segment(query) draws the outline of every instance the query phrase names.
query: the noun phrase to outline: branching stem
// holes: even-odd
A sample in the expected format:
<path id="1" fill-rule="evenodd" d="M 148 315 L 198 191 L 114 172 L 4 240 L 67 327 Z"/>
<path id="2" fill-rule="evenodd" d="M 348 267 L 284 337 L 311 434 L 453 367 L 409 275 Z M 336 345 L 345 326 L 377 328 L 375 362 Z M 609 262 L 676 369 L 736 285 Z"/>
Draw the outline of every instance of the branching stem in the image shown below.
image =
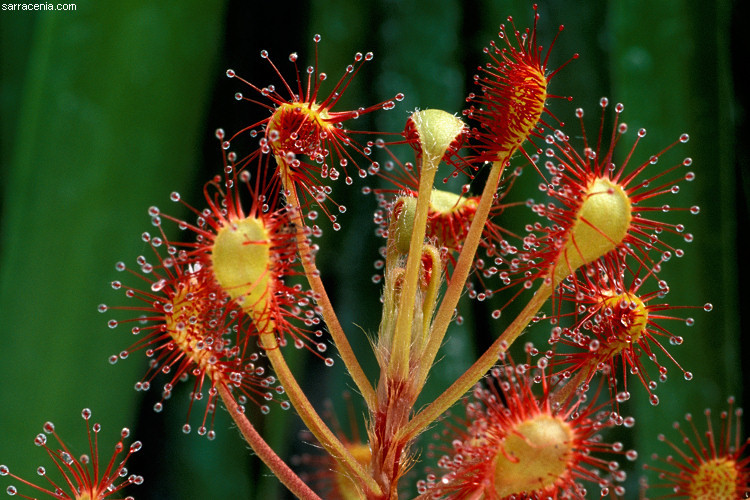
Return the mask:
<path id="1" fill-rule="evenodd" d="M 451 280 L 433 321 L 427 344 L 424 350 L 423 359 L 417 387 L 422 387 L 433 364 L 446 332 L 451 321 L 472 267 L 477 249 L 481 241 L 484 226 L 489 215 L 498 185 L 506 160 L 502 159 L 493 163 L 492 167 L 471 225 L 452 275 Z"/>
<path id="2" fill-rule="evenodd" d="M 522 311 L 482 356 L 443 393 L 434 401 L 417 414 L 402 431 L 404 439 L 410 439 L 416 436 L 461 398 L 497 361 L 499 355 L 504 352 L 523 332 L 552 293 L 552 284 L 545 280 Z"/>

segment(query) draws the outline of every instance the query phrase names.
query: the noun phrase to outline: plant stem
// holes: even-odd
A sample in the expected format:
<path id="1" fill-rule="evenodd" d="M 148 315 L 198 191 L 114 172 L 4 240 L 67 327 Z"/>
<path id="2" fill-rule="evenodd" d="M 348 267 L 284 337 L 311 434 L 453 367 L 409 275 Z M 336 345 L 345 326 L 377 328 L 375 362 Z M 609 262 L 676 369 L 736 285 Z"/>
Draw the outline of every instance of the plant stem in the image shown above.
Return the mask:
<path id="1" fill-rule="evenodd" d="M 286 173 L 287 166 L 283 159 L 277 155 L 276 159 L 282 171 L 282 183 L 287 195 L 287 202 L 295 208 L 292 217 L 296 230 L 298 250 L 307 279 L 315 295 L 315 299 L 321 310 L 321 314 L 336 347 L 347 370 L 362 396 L 371 410 L 375 408 L 376 402 L 375 390 L 360 365 L 336 315 L 321 279 L 306 235 L 304 231 L 305 225 L 302 219 L 301 208 L 295 185 L 290 182 Z"/>
<path id="2" fill-rule="evenodd" d="M 578 387 L 588 378 L 591 373 L 588 367 L 581 367 L 575 376 L 570 380 L 561 388 L 552 393 L 551 398 L 552 404 L 558 403 L 562 405 L 570 398 L 574 395 Z"/>
<path id="3" fill-rule="evenodd" d="M 401 431 L 404 439 L 412 439 L 433 422 L 467 392 L 497 361 L 499 355 L 507 350 L 510 346 L 521 334 L 549 297 L 553 289 L 552 284 L 544 279 L 537 291 L 521 312 L 482 356 L 443 393 L 439 397 L 418 413 L 414 417 Z"/>
<path id="4" fill-rule="evenodd" d="M 411 338 L 414 309 L 418 287 L 419 273 L 422 260 L 422 250 L 424 243 L 429 207 L 437 165 L 442 158 L 434 158 L 429 155 L 423 155 L 422 160 L 428 162 L 420 167 L 420 175 L 417 202 L 405 273 L 399 299 L 398 314 L 392 342 L 391 354 L 388 371 L 395 378 L 406 381 L 409 372 L 411 353 Z"/>
<path id="5" fill-rule="evenodd" d="M 551 402 L 563 405 L 567 403 L 576 393 L 577 389 L 584 383 L 588 384 L 590 382 L 597 370 L 596 366 L 600 360 L 596 358 L 591 358 L 585 365 L 577 367 L 575 376 L 568 380 L 562 388 L 556 390 L 551 395 Z M 603 351 L 607 353 L 603 358 L 609 360 L 620 351 L 610 348 L 612 350 Z"/>
<path id="6" fill-rule="evenodd" d="M 417 387 L 423 386 L 441 345 L 445 334 L 452 319 L 455 309 L 462 294 L 474 261 L 476 252 L 482 237 L 485 223 L 489 215 L 502 171 L 507 160 L 504 158 L 494 162 L 486 183 L 471 225 L 452 275 L 451 280 L 433 321 L 427 344 L 424 350 Z"/>
<path id="7" fill-rule="evenodd" d="M 380 495 L 380 488 L 371 476 L 361 466 L 345 446 L 334 434 L 323 421 L 307 398 L 288 366 L 280 350 L 274 333 L 265 332 L 260 334 L 260 341 L 273 368 L 291 403 L 307 427 L 329 454 L 333 458 L 365 488 L 370 492 L 376 495 Z"/>
<path id="8" fill-rule="evenodd" d="M 306 500 L 320 500 L 319 496 L 303 482 L 273 450 L 265 441 L 246 417 L 225 384 L 216 384 L 221 397 L 230 415 L 238 427 L 244 438 L 258 456 L 282 483 L 298 498 Z"/>

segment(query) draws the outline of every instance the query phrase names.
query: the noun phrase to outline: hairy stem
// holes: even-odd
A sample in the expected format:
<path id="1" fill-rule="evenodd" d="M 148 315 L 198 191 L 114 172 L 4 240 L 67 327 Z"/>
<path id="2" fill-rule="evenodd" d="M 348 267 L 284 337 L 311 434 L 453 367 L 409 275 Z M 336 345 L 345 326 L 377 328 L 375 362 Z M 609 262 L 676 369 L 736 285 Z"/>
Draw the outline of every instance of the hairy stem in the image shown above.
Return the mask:
<path id="1" fill-rule="evenodd" d="M 230 415 L 238 427 L 244 438 L 258 456 L 281 482 L 297 497 L 304 500 L 320 500 L 319 496 L 303 482 L 273 450 L 260 435 L 241 410 L 228 388 L 223 384 L 217 384 L 220 395 Z"/>
<path id="2" fill-rule="evenodd" d="M 493 163 L 492 167 L 471 225 L 452 275 L 451 280 L 433 321 L 427 344 L 424 350 L 419 379 L 417 387 L 422 387 L 435 359 L 462 293 L 472 267 L 477 249 L 481 241 L 483 230 L 491 208 L 506 159 L 504 158 Z"/>
<path id="3" fill-rule="evenodd" d="M 414 313 L 414 307 L 417 293 L 420 268 L 430 202 L 437 165 L 429 161 L 440 163 L 440 158 L 435 159 L 425 154 L 422 159 L 429 163 L 421 167 L 417 202 L 405 274 L 399 299 L 398 314 L 395 327 L 389 365 L 389 373 L 399 379 L 404 380 L 408 377 L 410 362 L 412 324 Z"/>
<path id="4" fill-rule="evenodd" d="M 345 446 L 333 433 L 318 414 L 304 393 L 288 366 L 280 350 L 274 333 L 261 333 L 260 338 L 261 344 L 265 349 L 266 354 L 273 367 L 274 371 L 296 411 L 310 431 L 329 454 L 333 458 L 355 479 L 355 484 L 361 484 L 367 491 L 376 495 L 380 495 L 380 488 L 367 471 L 365 471 Z"/>
<path id="5" fill-rule="evenodd" d="M 418 413 L 414 417 L 402 431 L 404 439 L 412 439 L 433 422 L 465 394 L 497 361 L 499 355 L 507 350 L 510 346 L 522 333 L 550 296 L 553 288 L 549 281 L 544 280 L 534 295 L 521 312 L 482 356 L 444 392 L 439 397 Z"/>

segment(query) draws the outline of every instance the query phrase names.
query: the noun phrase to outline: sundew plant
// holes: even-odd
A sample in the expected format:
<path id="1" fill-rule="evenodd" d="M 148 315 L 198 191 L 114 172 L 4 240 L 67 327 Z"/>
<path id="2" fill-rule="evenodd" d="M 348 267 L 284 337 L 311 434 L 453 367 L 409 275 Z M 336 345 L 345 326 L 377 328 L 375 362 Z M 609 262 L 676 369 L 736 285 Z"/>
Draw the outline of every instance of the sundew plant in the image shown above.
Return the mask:
<path id="1" fill-rule="evenodd" d="M 125 25 L 82 3 L 76 16 L 3 17 L 4 38 L 18 45 L 27 29 L 37 30 L 36 44 L 3 60 L 4 71 L 24 81 L 3 80 L 4 105 L 20 126 L 3 128 L 10 179 L 4 187 L 2 274 L 3 409 L 0 430 L 0 485 L 8 496 L 86 500 L 110 498 L 541 499 L 629 498 L 750 499 L 750 437 L 743 424 L 743 366 L 741 263 L 732 246 L 741 233 L 733 198 L 742 191 L 742 175 L 733 176 L 732 128 L 721 120 L 733 115 L 727 45 L 728 6 L 700 7 L 710 15 L 624 4 L 582 6 L 578 15 L 556 4 L 468 5 L 448 1 L 429 6 L 385 2 L 381 8 L 308 4 L 293 16 L 309 17 L 312 32 L 284 22 L 284 8 L 188 7 L 178 14 L 117 7 Z M 163 20 L 164 36 L 190 39 L 165 65 L 149 62 L 164 41 L 133 28 L 141 43 L 119 59 L 86 22 L 99 14 L 116 28 Z M 81 90 L 75 76 L 91 57 L 100 62 L 96 91 Z M 195 73 L 200 65 L 222 76 L 210 118 L 202 117 L 210 77 Z M 224 48 L 215 44 L 223 15 L 229 33 L 269 23 L 262 36 L 228 37 Z M 59 90 L 44 90 L 45 78 L 59 65 L 55 50 L 72 57 L 59 71 Z M 166 136 L 179 136 L 182 150 L 146 159 Z M 704 39 L 690 31 L 699 20 L 716 28 Z M 122 194 L 87 199 L 88 185 Z M 130 92 L 159 96 L 130 106 Z M 204 149 L 200 169 L 187 151 Z M 110 123 L 103 110 L 121 98 Z M 87 300 L 83 314 L 72 303 L 80 295 Z M 29 141 L 46 133 L 50 146 Z M 210 122 L 210 134 L 190 124 Z M 86 124 L 92 139 L 73 131 Z M 358 45 L 372 38 L 377 52 Z M 74 55 L 82 40 L 90 52 Z M 115 75 L 130 67 L 124 84 Z M 223 69 L 211 64 L 220 52 Z"/>

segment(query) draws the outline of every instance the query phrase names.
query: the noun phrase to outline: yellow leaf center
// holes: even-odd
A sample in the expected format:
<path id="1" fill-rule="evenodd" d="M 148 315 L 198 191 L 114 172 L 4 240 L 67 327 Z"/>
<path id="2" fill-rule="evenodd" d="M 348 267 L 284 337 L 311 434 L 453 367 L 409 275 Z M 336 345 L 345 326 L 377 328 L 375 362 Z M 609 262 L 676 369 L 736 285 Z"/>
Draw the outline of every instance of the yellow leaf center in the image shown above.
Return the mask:
<path id="1" fill-rule="evenodd" d="M 501 141 L 498 151 L 498 158 L 508 159 L 514 150 L 520 147 L 529 135 L 539 120 L 544 110 L 544 105 L 547 98 L 547 81 L 540 68 L 528 65 L 520 66 L 514 80 L 508 82 L 510 87 L 504 97 L 507 101 L 506 129 L 500 136 Z"/>
<path id="2" fill-rule="evenodd" d="M 568 469 L 573 453 L 573 434 L 569 424 L 558 418 L 542 414 L 521 422 L 505 438 L 494 460 L 494 485 L 497 496 L 501 498 L 511 495 L 545 489 L 553 485 Z"/>
<path id="3" fill-rule="evenodd" d="M 430 209 L 443 216 L 447 216 L 453 214 L 473 208 L 475 212 L 478 203 L 476 198 L 468 198 L 446 191 L 434 189 L 432 193 L 430 203 Z"/>
<path id="4" fill-rule="evenodd" d="M 211 256 L 215 277 L 220 285 L 232 299 L 238 300 L 244 312 L 248 313 L 256 322 L 263 320 L 268 321 L 268 314 L 273 294 L 271 288 L 271 243 L 269 234 L 261 219 L 250 217 L 234 221 L 219 229 L 215 238 Z M 259 329 L 264 330 L 266 325 L 260 324 Z"/>
<path id="5" fill-rule="evenodd" d="M 606 178 L 600 177 L 591 182 L 582 194 L 582 202 L 579 208 L 574 222 L 567 235 L 565 244 L 554 265 L 554 285 L 558 284 L 566 277 L 582 266 L 594 261 L 619 246 L 629 230 L 632 217 L 630 199 L 621 186 Z"/>
<path id="6" fill-rule="evenodd" d="M 323 145 L 328 138 L 334 125 L 330 122 L 330 116 L 327 110 L 315 103 L 297 102 L 295 103 L 285 103 L 279 106 L 273 114 L 267 126 L 266 133 L 271 147 L 275 154 L 287 153 L 302 154 L 314 157 L 325 154 Z"/>
<path id="7" fill-rule="evenodd" d="M 167 331 L 175 343 L 178 349 L 200 369 L 213 379 L 214 373 L 214 367 L 211 359 L 213 355 L 211 350 L 199 346 L 210 334 L 205 330 L 206 326 L 205 315 L 211 312 L 206 309 L 205 302 L 200 299 L 199 284 L 195 278 L 189 278 L 171 300 L 171 310 L 166 316 L 165 320 Z"/>
<path id="8" fill-rule="evenodd" d="M 720 457 L 708 461 L 702 464 L 690 478 L 687 494 L 689 499 L 694 500 L 729 500 L 740 498 L 741 494 L 737 490 L 738 471 L 736 461 L 724 457 Z"/>
<path id="9" fill-rule="evenodd" d="M 637 295 L 627 292 L 608 297 L 601 301 L 602 312 L 612 321 L 614 325 L 616 337 L 612 346 L 613 351 L 612 356 L 616 355 L 626 348 L 638 342 L 648 323 L 648 312 L 644 303 Z"/>

